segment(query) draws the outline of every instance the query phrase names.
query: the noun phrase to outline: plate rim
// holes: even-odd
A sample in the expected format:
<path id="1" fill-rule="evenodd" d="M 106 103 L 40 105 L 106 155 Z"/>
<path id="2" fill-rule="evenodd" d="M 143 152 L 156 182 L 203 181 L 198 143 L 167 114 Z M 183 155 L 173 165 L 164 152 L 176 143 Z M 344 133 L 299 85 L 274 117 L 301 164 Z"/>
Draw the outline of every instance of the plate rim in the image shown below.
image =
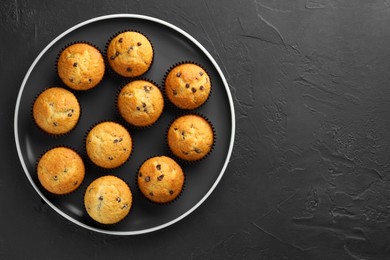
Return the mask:
<path id="1" fill-rule="evenodd" d="M 26 74 L 23 80 L 19 90 L 16 102 L 14 114 L 14 132 L 15 142 L 19 159 L 25 174 L 35 190 L 46 203 L 60 215 L 73 223 L 78 225 L 88 230 L 111 235 L 135 235 L 153 232 L 167 227 L 183 219 L 197 209 L 211 194 L 219 183 L 225 172 L 233 150 L 235 135 L 235 113 L 233 99 L 226 79 L 222 71 L 215 60 L 207 50 L 194 38 L 189 34 L 175 25 L 172 24 L 161 19 L 150 16 L 138 14 L 128 14 L 120 13 L 100 16 L 89 19 L 79 23 L 71 27 L 60 34 L 55 38 L 40 52 L 31 65 Z M 184 36 L 198 47 L 207 57 L 211 62 L 217 71 L 225 88 L 228 98 L 231 111 L 231 124 L 232 126 L 230 140 L 228 151 L 224 164 L 216 180 L 206 194 L 194 205 L 184 213 L 176 218 L 165 223 L 154 227 L 140 230 L 130 231 L 114 231 L 106 230 L 90 226 L 75 219 L 66 214 L 47 199 L 35 184 L 32 179 L 31 174 L 28 170 L 20 147 L 18 125 L 18 120 L 21 98 L 28 79 L 32 71 L 43 55 L 58 41 L 68 34 L 84 26 L 96 22 L 116 18 L 123 18 L 140 19 L 154 22 L 165 26 L 171 28 Z"/>

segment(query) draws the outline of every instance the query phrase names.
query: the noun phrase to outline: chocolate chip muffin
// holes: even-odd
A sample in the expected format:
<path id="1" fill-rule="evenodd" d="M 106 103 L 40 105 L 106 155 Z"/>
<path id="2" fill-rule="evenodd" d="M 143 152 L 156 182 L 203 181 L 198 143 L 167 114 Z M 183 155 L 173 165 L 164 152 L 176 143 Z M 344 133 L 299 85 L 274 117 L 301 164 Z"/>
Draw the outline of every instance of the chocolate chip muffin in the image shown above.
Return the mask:
<path id="1" fill-rule="evenodd" d="M 107 175 L 96 179 L 88 186 L 84 195 L 84 206 L 89 216 L 96 221 L 103 224 L 114 224 L 119 222 L 125 218 L 129 214 L 132 204 L 132 194 L 129 186 L 121 179 L 115 176 Z"/>
<path id="2" fill-rule="evenodd" d="M 104 60 L 100 51 L 95 47 L 86 43 L 75 43 L 65 48 L 60 54 L 57 64 L 57 73 L 65 85 L 75 90 L 88 90 L 93 88 L 100 83 L 104 75 L 105 69 Z"/>
<path id="3" fill-rule="evenodd" d="M 61 195 L 67 194 L 72 192 L 80 186 L 84 179 L 85 173 L 85 169 L 83 161 L 78 153 L 69 148 L 63 147 L 57 147 L 46 152 L 39 160 L 37 167 L 37 172 L 38 178 L 42 186 L 48 191 L 54 194 Z"/>
<path id="4" fill-rule="evenodd" d="M 34 102 L 32 112 L 34 120 L 38 127 L 47 133 L 54 135 L 59 135 L 68 133 L 70 131 L 75 127 L 79 120 L 81 109 L 78 101 L 74 94 L 64 88 L 56 87 L 45 89 L 42 93 L 41 92 Z"/>
<path id="5" fill-rule="evenodd" d="M 137 80 L 129 83 L 123 87 L 118 96 L 117 101 L 117 107 L 120 114 L 129 124 L 139 127 L 149 126 L 156 122 L 161 115 L 164 107 L 164 100 L 160 90 L 155 84 L 145 80 Z"/>
<path id="6" fill-rule="evenodd" d="M 86 138 L 86 151 L 89 157 L 93 163 L 100 167 L 107 169 L 111 169 L 116 168 L 120 166 L 126 162 L 130 156 L 132 149 L 132 139 L 130 133 L 121 125 L 117 123 L 113 122 L 102 122 L 93 127 L 89 132 Z"/>
<path id="7" fill-rule="evenodd" d="M 199 66 L 195 64 L 189 63 L 185 63 L 176 66 L 171 69 L 166 76 L 164 86 L 166 95 L 172 104 L 180 108 L 189 110 L 198 108 L 206 102 L 210 94 L 211 90 L 211 82 L 209 76 L 204 69 Z"/>
<path id="8" fill-rule="evenodd" d="M 183 188 L 185 176 L 182 169 L 179 164 L 172 159 L 166 156 L 156 156 L 145 161 L 141 166 L 138 173 L 137 180 L 138 186 L 143 195 L 148 199 L 156 203 L 167 203 L 172 201 L 179 196 Z"/>
<path id="9" fill-rule="evenodd" d="M 211 152 L 213 146 L 214 138 L 214 133 L 211 125 L 204 117 L 197 115 L 192 114 L 188 115 L 185 115 L 178 118 L 171 124 L 168 130 L 167 137 L 167 142 L 169 147 L 173 154 L 183 160 L 188 161 L 196 161 L 202 159 Z"/>
<path id="10" fill-rule="evenodd" d="M 151 42 L 142 34 L 138 32 L 132 31 L 127 31 L 118 34 L 118 35 L 111 39 L 107 47 L 106 53 L 108 62 L 110 66 L 115 72 L 124 77 L 136 77 L 146 73 L 149 69 L 152 63 L 154 54 L 153 48 Z"/>

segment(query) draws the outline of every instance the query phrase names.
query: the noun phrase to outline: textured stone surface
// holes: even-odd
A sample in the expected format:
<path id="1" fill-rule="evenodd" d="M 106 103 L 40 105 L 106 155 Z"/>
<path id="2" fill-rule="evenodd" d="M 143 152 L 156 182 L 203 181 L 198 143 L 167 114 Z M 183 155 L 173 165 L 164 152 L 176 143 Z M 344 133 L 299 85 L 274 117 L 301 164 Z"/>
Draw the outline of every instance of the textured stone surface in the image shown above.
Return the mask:
<path id="1" fill-rule="evenodd" d="M 162 255 L 165 259 L 390 259 L 390 137 L 387 132 L 390 127 L 390 47 L 390 0 L 331 0 L 177 1 L 117 1 L 48 1 L 6 0 L 0 2 L 0 78 L 2 93 L 0 97 L 0 140 L 2 168 L 0 176 L 0 259 L 66 259 L 106 258 L 112 254 L 119 258 L 145 259 Z M 208 49 L 224 72 L 234 98 L 237 124 L 235 145 L 231 161 L 218 187 L 202 206 L 189 216 L 172 226 L 154 233 L 132 237 L 120 237 L 98 234 L 83 229 L 67 221 L 42 202 L 27 180 L 17 157 L 13 134 L 13 116 L 16 97 L 24 76 L 34 59 L 45 46 L 58 35 L 75 24 L 94 17 L 113 13 L 135 13 L 153 16 L 168 21 L 188 32 Z"/>

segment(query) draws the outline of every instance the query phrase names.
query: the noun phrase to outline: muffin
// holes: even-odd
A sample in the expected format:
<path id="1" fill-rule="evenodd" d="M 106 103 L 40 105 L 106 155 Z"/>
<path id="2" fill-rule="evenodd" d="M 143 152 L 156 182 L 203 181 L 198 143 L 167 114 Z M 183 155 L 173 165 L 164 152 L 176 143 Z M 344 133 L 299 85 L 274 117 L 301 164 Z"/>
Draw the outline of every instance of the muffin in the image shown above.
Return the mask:
<path id="1" fill-rule="evenodd" d="M 103 176 L 96 179 L 88 186 L 84 195 L 84 206 L 89 216 L 96 221 L 103 224 L 114 224 L 119 222 L 125 218 L 129 214 L 132 204 L 132 194 L 128 185 L 121 179 L 115 176 L 107 175 L 108 176 Z"/>
<path id="2" fill-rule="evenodd" d="M 166 156 L 156 156 L 145 161 L 141 166 L 138 173 L 137 180 L 138 186 L 143 195 L 148 199 L 156 203 L 167 203 L 172 201 L 179 196 L 183 188 L 185 177 L 182 168 L 172 159 Z"/>
<path id="3" fill-rule="evenodd" d="M 105 69 L 104 59 L 100 51 L 95 47 L 86 43 L 76 43 L 67 47 L 61 52 L 57 62 L 57 71 L 58 75 L 64 83 L 67 86 L 75 90 L 88 90 L 93 88 L 100 83 L 104 75 Z"/>
<path id="4" fill-rule="evenodd" d="M 170 149 L 174 155 L 183 160 L 188 161 L 196 161 L 202 159 L 211 152 L 213 146 L 214 138 L 214 133 L 211 124 L 204 118 L 198 115 L 191 114 L 182 116 L 176 119 L 170 126 L 167 133 L 167 142 Z"/>
<path id="5" fill-rule="evenodd" d="M 141 75 L 148 71 L 152 63 L 154 54 L 153 48 L 150 41 L 142 34 L 138 32 L 132 31 L 127 31 L 118 34 L 113 38 L 109 41 L 106 52 L 108 62 L 110 66 L 115 72 L 124 77 L 136 77 Z"/>
<path id="6" fill-rule="evenodd" d="M 37 165 L 37 172 L 38 178 L 42 186 L 48 191 L 54 194 L 61 195 L 70 193 L 77 189 L 80 186 L 84 179 L 85 173 L 85 169 L 83 161 L 80 156 L 76 152 L 69 148 L 63 147 L 57 147 L 46 152 L 40 159 Z"/>
<path id="7" fill-rule="evenodd" d="M 32 111 L 34 120 L 39 128 L 40 128 L 47 133 L 55 135 L 59 135 L 67 133 L 73 129 L 79 121 L 80 113 L 80 106 L 78 101 L 74 94 L 67 90 L 59 87 L 53 87 L 47 89 L 41 93 L 39 95 L 34 102 Z"/>
<path id="8" fill-rule="evenodd" d="M 165 79 L 164 86 L 166 95 L 170 102 L 179 108 L 189 110 L 198 108 L 206 102 L 210 94 L 211 90 L 211 82 L 209 76 L 204 69 L 199 66 L 195 64 L 189 63 L 183 63 L 172 68 L 168 73 Z"/>
<path id="9" fill-rule="evenodd" d="M 120 114 L 126 122 L 132 125 L 139 127 L 149 126 L 156 122 L 161 115 L 163 110 L 164 104 L 164 100 L 162 95 L 158 87 L 154 84 L 148 81 L 144 80 L 136 80 L 129 83 L 122 88 L 117 98 L 117 107 Z"/>
<path id="10" fill-rule="evenodd" d="M 117 123 L 113 122 L 102 122 L 93 127 L 89 132 L 86 138 L 86 151 L 88 156 L 94 164 L 103 168 L 110 169 L 116 168 L 120 166 L 125 163 L 130 156 L 132 149 L 132 139 L 130 133 L 121 125 Z"/>

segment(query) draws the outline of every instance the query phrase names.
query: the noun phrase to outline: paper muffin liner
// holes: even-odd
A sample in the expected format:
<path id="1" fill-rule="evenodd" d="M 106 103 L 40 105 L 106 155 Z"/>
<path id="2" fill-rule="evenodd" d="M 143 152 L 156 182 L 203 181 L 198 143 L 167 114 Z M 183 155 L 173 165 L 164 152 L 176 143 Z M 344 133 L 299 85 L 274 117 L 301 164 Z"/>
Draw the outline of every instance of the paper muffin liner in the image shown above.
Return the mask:
<path id="1" fill-rule="evenodd" d="M 63 198 L 68 196 L 72 194 L 81 189 L 85 180 L 85 177 L 87 173 L 85 159 L 79 151 L 73 147 L 66 145 L 56 145 L 48 148 L 43 152 L 40 155 L 35 163 L 35 172 L 37 180 L 37 183 L 39 183 L 40 188 L 47 194 L 53 197 L 59 198 Z M 45 154 L 51 150 L 52 150 L 56 148 L 66 148 L 71 150 L 77 154 L 81 159 L 83 163 L 84 167 L 84 176 L 82 181 L 78 184 L 77 188 L 72 191 L 62 194 L 60 194 L 54 193 L 48 190 L 43 186 L 39 180 L 38 175 L 38 165 L 41 159 Z"/>
<path id="2" fill-rule="evenodd" d="M 173 158 L 177 161 L 184 165 L 192 165 L 204 160 L 205 159 L 211 154 L 214 149 L 216 141 L 216 132 L 214 126 L 210 120 L 204 115 L 200 113 L 192 112 L 186 112 L 177 116 L 173 119 L 172 119 L 167 128 L 165 134 L 165 142 L 167 147 L 169 151 L 169 156 Z M 202 158 L 195 160 L 187 160 L 179 157 L 173 153 L 169 145 L 168 140 L 168 133 L 170 128 L 175 121 L 177 119 L 183 116 L 187 116 L 188 115 L 192 115 L 199 116 L 206 120 L 209 124 L 211 127 L 213 134 L 213 142 L 210 149 L 207 154 L 205 154 Z"/>
<path id="3" fill-rule="evenodd" d="M 134 138 L 130 132 L 124 125 L 119 122 L 112 120 L 99 120 L 90 126 L 86 132 L 85 132 L 83 140 L 83 146 L 84 154 L 87 159 L 88 166 L 90 166 L 94 169 L 98 171 L 102 171 L 103 170 L 105 172 L 114 170 L 123 167 L 130 159 L 134 151 Z M 122 164 L 112 168 L 106 168 L 95 164 L 89 156 L 87 152 L 86 146 L 87 144 L 87 137 L 89 133 L 93 128 L 99 124 L 106 122 L 111 122 L 116 123 L 120 125 L 126 129 L 129 134 L 131 138 L 131 151 L 128 157 Z"/>
<path id="4" fill-rule="evenodd" d="M 62 49 L 58 52 L 55 63 L 56 73 L 57 76 L 60 81 L 68 88 L 78 92 L 85 92 L 90 91 L 94 89 L 99 86 L 105 77 L 107 70 L 107 66 L 104 53 L 102 51 L 98 46 L 88 41 L 78 40 L 80 41 L 74 41 L 69 43 L 62 47 Z M 98 50 L 101 55 L 103 59 L 104 67 L 104 73 L 101 79 L 94 87 L 84 90 L 78 90 L 73 88 L 69 86 L 64 82 L 62 80 L 58 73 L 58 62 L 61 54 L 64 50 L 70 46 L 75 44 L 79 44 L 80 43 L 87 44 L 93 47 Z"/>
<path id="5" fill-rule="evenodd" d="M 75 130 L 81 120 L 82 114 L 82 108 L 81 103 L 80 103 L 78 98 L 75 93 L 76 92 L 71 89 L 65 88 L 61 86 L 55 86 L 53 85 L 42 90 L 35 96 L 31 105 L 30 111 L 30 115 L 35 126 L 44 134 L 50 137 L 58 138 L 63 137 L 68 135 Z M 34 105 L 37 99 L 42 93 L 51 88 L 60 88 L 68 91 L 73 94 L 77 101 L 79 105 L 80 109 L 80 115 L 75 125 L 68 131 L 64 133 L 56 134 L 50 133 L 45 130 L 39 126 L 34 117 L 33 110 Z"/>
<path id="6" fill-rule="evenodd" d="M 82 195 L 82 201 L 84 209 L 88 218 L 92 221 L 97 225 L 103 228 L 112 227 L 119 224 L 123 222 L 128 218 L 132 211 L 134 203 L 134 191 L 132 190 L 130 185 L 122 178 L 114 174 L 106 174 L 95 178 L 89 182 L 86 186 L 83 194 Z M 88 212 L 85 205 L 84 198 L 90 184 L 97 179 L 101 177 L 105 177 L 106 176 L 112 176 L 117 178 L 123 181 L 129 188 L 132 198 L 132 202 L 130 206 L 128 214 L 126 214 L 126 216 L 117 222 L 113 223 L 103 223 L 99 222 L 91 217 Z"/>
<path id="7" fill-rule="evenodd" d="M 141 77 L 147 73 L 151 68 L 153 64 L 155 57 L 155 50 L 152 42 L 147 35 L 142 32 L 138 30 L 132 29 L 125 29 L 117 32 L 112 35 L 107 41 L 105 45 L 104 54 L 104 56 L 106 67 L 110 73 L 110 74 L 114 75 L 117 79 L 131 79 Z M 150 66 L 149 67 L 145 72 L 140 75 L 132 77 L 129 77 L 123 76 L 116 72 L 111 66 L 108 59 L 109 59 L 107 51 L 110 43 L 114 38 L 120 34 L 127 32 L 135 32 L 141 34 L 145 37 L 146 37 L 150 44 L 151 44 L 153 55 Z"/>
<path id="8" fill-rule="evenodd" d="M 212 94 L 213 86 L 212 79 L 209 73 L 206 68 L 202 65 L 196 62 L 189 60 L 185 60 L 187 61 L 181 61 L 174 64 L 170 66 L 168 70 L 165 73 L 163 77 L 162 83 L 162 87 L 164 98 L 167 102 L 169 107 L 170 108 L 175 111 L 184 111 L 191 112 L 201 108 L 202 107 L 207 103 L 209 99 Z M 203 69 L 205 71 L 209 78 L 210 82 L 210 92 L 206 100 L 201 104 L 195 108 L 188 109 L 184 108 L 181 108 L 177 106 L 169 99 L 167 94 L 166 91 L 165 84 L 168 74 L 176 67 L 185 64 L 191 64 L 196 65 Z"/>
<path id="9" fill-rule="evenodd" d="M 134 130 L 138 130 L 147 129 L 153 126 L 159 121 L 162 116 L 164 112 L 165 106 L 165 100 L 163 92 L 160 86 L 154 81 L 148 78 L 140 77 L 136 77 L 122 83 L 121 87 L 117 90 L 115 101 L 116 116 L 120 122 L 122 124 L 129 128 Z M 162 94 L 163 102 L 163 109 L 160 115 L 155 122 L 152 123 L 148 125 L 142 126 L 140 126 L 134 125 L 127 121 L 121 114 L 119 110 L 118 101 L 119 95 L 123 88 L 128 84 L 132 82 L 138 80 L 143 80 L 148 82 L 152 84 L 159 89 L 160 93 Z"/>
<path id="10" fill-rule="evenodd" d="M 151 205 L 164 206 L 174 204 L 182 195 L 186 187 L 186 175 L 182 165 L 174 158 L 172 156 L 168 155 L 161 154 L 157 154 L 148 157 L 141 163 L 140 164 L 135 175 L 135 183 L 138 191 L 141 195 L 142 198 Z M 138 178 L 142 165 L 148 160 L 155 157 L 159 157 L 160 156 L 165 156 L 170 158 L 176 162 L 179 165 L 183 172 L 184 178 L 183 184 L 182 188 L 180 192 L 175 198 L 170 201 L 166 202 L 157 202 L 153 201 L 146 196 L 141 190 L 138 184 Z"/>

